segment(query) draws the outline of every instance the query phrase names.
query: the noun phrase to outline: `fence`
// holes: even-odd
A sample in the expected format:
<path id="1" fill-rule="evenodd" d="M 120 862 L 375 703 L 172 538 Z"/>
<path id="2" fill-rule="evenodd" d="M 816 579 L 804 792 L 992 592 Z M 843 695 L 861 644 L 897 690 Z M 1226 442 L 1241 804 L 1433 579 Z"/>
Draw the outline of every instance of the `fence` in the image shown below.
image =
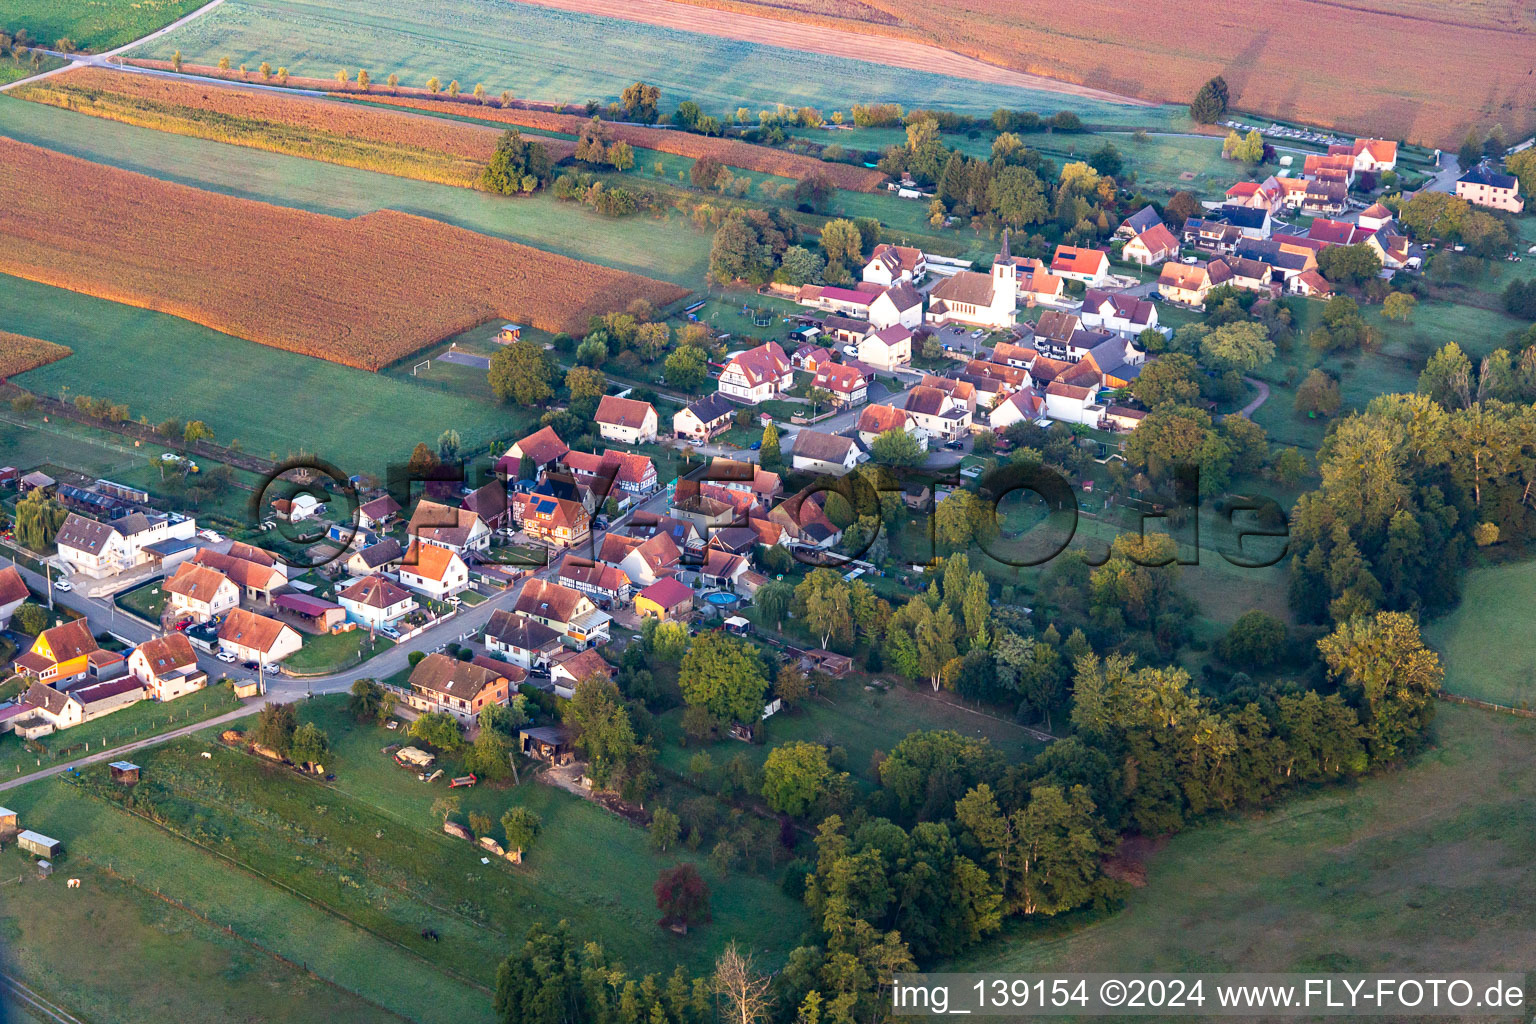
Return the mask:
<path id="1" fill-rule="evenodd" d="M 1523 718 L 1536 719 L 1536 710 L 1528 708 L 1519 708 L 1511 706 L 1455 694 L 1448 693 L 1442 690 L 1438 695 L 1441 700 L 1451 703 L 1475 707 L 1480 709 L 1508 714 Z"/>

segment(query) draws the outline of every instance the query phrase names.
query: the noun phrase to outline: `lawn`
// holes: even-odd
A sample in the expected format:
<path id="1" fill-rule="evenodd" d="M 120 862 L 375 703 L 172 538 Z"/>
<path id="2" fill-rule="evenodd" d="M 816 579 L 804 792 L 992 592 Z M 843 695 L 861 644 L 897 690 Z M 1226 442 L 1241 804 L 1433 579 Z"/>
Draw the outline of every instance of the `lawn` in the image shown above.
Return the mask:
<path id="1" fill-rule="evenodd" d="M 7 969 L 36 991 L 84 1018 L 134 1024 L 161 1024 L 168 1020 L 239 1020 L 257 1024 L 329 1024 L 337 1020 L 403 1020 L 254 947 L 80 856 L 69 856 L 67 874 L 81 883 L 78 889 L 66 889 L 64 872 L 39 881 L 25 856 L 13 848 L 0 858 L 0 874 L 7 880 L 20 875 L 23 881 L 6 887 L 0 927 L 7 946 Z M 89 970 L 80 970 L 82 935 L 111 937 L 89 947 Z M 19 1012 L 7 1019 L 31 1020 Z"/>
<path id="2" fill-rule="evenodd" d="M 241 703 L 227 686 L 211 685 L 203 689 L 169 702 L 143 701 L 111 714 L 44 737 L 31 743 L 42 750 L 29 749 L 25 741 L 12 733 L 0 738 L 0 777 L 17 775 L 108 747 L 125 743 L 217 716 L 240 707 Z"/>
<path id="3" fill-rule="evenodd" d="M 370 642 L 368 629 L 355 629 L 347 632 L 304 636 L 302 648 L 283 661 L 285 670 L 296 675 L 318 676 L 331 674 L 353 666 L 384 651 L 393 646 L 393 642 L 385 637 L 377 637 Z"/>
<path id="4" fill-rule="evenodd" d="M 577 204 L 560 203 L 547 193 L 511 200 L 485 193 L 151 130 L 0 96 L 0 134 L 100 163 L 218 192 L 345 218 L 385 208 L 425 216 L 484 234 L 694 287 L 706 270 L 710 238 L 676 215 L 661 219 L 637 216 L 615 221 Z"/>
<path id="5" fill-rule="evenodd" d="M 202 6 L 205 0 L 95 0 L 86 4 L 75 0 L 0 0 L 0 25 L 11 33 L 24 27 L 32 38 L 51 47 L 60 39 L 69 38 L 80 50 L 99 51 L 115 48 L 141 38 Z"/>
<path id="6" fill-rule="evenodd" d="M 1536 638 L 1528 628 L 1518 627 L 1536 604 L 1536 562 L 1526 561 L 1479 567 L 1466 574 L 1459 607 L 1426 625 L 1425 638 L 1439 651 L 1446 668 L 1444 687 L 1448 692 L 1517 707 L 1536 707 Z"/>
<path id="7" fill-rule="evenodd" d="M 68 339 L 76 355 L 15 378 L 24 387 L 46 394 L 90 395 L 128 401 L 133 418 L 145 416 L 153 423 L 169 417 L 204 419 L 223 445 L 238 440 L 246 451 L 280 460 L 303 450 L 332 462 L 347 474 L 383 471 L 393 461 L 403 460 L 418 441 L 433 442 L 445 428 L 458 429 L 467 450 L 479 447 L 494 439 L 517 434 L 533 417 L 524 411 L 441 393 L 424 386 L 246 342 L 178 318 L 14 278 L 0 276 L 0 319 L 44 340 Z M 136 369 L 130 386 L 118 368 L 131 363 Z"/>
<path id="8" fill-rule="evenodd" d="M 1017 930 L 942 969 L 992 971 L 1385 971 L 1405 973 L 1455 969 L 1524 970 L 1536 954 L 1536 926 L 1525 909 L 1536 895 L 1536 882 L 1524 823 L 1536 812 L 1536 764 L 1526 754 L 1536 740 L 1536 721 L 1440 704 L 1433 748 L 1402 769 L 1291 800 L 1269 813 L 1235 816 L 1192 828 L 1149 856 L 1145 887 L 1133 890 L 1123 911 L 1096 921 L 1085 917 Z"/>
<path id="9" fill-rule="evenodd" d="M 429 76 L 483 85 L 493 95 L 510 88 L 519 96 L 568 102 L 616 98 L 623 87 L 638 79 L 660 86 L 667 109 L 690 97 L 709 113 L 733 112 L 742 104 L 754 111 L 781 102 L 831 110 L 857 102 L 889 101 L 984 113 L 1001 106 L 1051 112 L 1069 105 L 1087 121 L 1162 126 L 1183 115 L 1181 108 L 1127 106 L 904 69 L 513 2 L 491 6 L 460 0 L 444 3 L 408 0 L 385 9 L 363 8 L 346 0 L 232 0 L 206 16 L 135 51 L 134 56 L 168 58 L 178 47 L 189 62 L 212 64 L 225 55 L 234 63 L 287 65 L 293 74 L 329 77 L 337 67 L 366 67 L 377 81 L 396 71 L 405 85 L 423 85 Z M 593 39 L 605 40 L 602 52 L 593 53 Z"/>
<path id="10" fill-rule="evenodd" d="M 161 614 L 168 600 L 168 596 L 161 585 L 161 581 L 154 581 L 117 595 L 115 599 L 118 606 L 131 612 L 152 623 L 159 624 Z"/>

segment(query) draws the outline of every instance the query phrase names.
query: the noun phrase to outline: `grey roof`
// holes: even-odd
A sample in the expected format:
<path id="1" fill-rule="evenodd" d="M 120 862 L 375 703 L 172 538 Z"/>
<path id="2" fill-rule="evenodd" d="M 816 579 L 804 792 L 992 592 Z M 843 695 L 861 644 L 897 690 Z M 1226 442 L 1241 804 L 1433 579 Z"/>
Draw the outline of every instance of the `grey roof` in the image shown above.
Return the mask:
<path id="1" fill-rule="evenodd" d="M 1162 223 L 1161 219 L 1154 208 L 1149 204 L 1122 222 L 1121 226 L 1127 228 L 1138 235 L 1154 225 Z"/>
<path id="2" fill-rule="evenodd" d="M 401 560 L 404 555 L 398 540 L 389 538 L 365 548 L 358 552 L 358 556 L 370 569 Z"/>
<path id="3" fill-rule="evenodd" d="M 687 406 L 687 410 L 702 422 L 707 424 L 721 418 L 732 415 L 738 407 L 717 391 Z"/>
<path id="4" fill-rule="evenodd" d="M 487 636 L 514 648 L 526 650 L 536 650 L 552 643 L 559 643 L 560 633 L 524 615 L 498 609 L 492 613 L 485 630 Z"/>
<path id="5" fill-rule="evenodd" d="M 1494 171 L 1485 165 L 1480 165 L 1473 168 L 1459 178 L 1459 182 L 1484 185 L 1502 189 L 1515 189 L 1518 184 L 1518 179 L 1514 176 Z"/>
<path id="6" fill-rule="evenodd" d="M 1228 204 L 1221 207 L 1220 212 L 1221 218 L 1229 224 L 1244 228 L 1261 228 L 1269 215 L 1268 210 L 1257 208 L 1233 205 Z"/>
<path id="7" fill-rule="evenodd" d="M 792 455 L 825 462 L 844 463 L 853 444 L 849 438 L 808 429 L 803 429 L 796 435 Z"/>
<path id="8" fill-rule="evenodd" d="M 1254 260 L 1287 270 L 1299 271 L 1305 268 L 1308 260 L 1307 254 L 1282 251 L 1280 240 L 1274 239 L 1248 239 L 1238 244 L 1234 254 L 1242 258 Z"/>
<path id="9" fill-rule="evenodd" d="M 115 534 L 119 532 L 115 526 L 100 522 L 71 512 L 56 535 L 56 545 L 89 552 L 95 554 L 100 552 Z"/>

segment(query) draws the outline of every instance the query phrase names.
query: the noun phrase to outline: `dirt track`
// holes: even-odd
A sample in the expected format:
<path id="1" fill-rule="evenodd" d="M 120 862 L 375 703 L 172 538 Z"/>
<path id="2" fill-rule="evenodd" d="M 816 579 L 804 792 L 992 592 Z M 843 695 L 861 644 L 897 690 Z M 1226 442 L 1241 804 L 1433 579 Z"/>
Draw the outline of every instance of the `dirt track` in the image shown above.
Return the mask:
<path id="1" fill-rule="evenodd" d="M 1151 102 L 1043 76 L 1000 67 L 935 46 L 819 25 L 786 21 L 665 0 L 523 0 L 538 5 L 796 50 L 861 60 L 896 67 L 1135 106 L 1155 106 Z"/>

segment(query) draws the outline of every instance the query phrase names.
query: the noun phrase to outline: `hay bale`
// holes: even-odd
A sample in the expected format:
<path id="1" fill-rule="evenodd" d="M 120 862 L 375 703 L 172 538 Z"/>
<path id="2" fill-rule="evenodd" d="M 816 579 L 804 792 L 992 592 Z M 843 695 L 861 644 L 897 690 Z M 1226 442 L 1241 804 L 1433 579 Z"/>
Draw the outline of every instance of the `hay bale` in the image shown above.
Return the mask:
<path id="1" fill-rule="evenodd" d="M 473 841 L 473 836 L 468 828 L 455 822 L 449 821 L 443 822 L 443 831 L 447 834 L 468 841 Z"/>

